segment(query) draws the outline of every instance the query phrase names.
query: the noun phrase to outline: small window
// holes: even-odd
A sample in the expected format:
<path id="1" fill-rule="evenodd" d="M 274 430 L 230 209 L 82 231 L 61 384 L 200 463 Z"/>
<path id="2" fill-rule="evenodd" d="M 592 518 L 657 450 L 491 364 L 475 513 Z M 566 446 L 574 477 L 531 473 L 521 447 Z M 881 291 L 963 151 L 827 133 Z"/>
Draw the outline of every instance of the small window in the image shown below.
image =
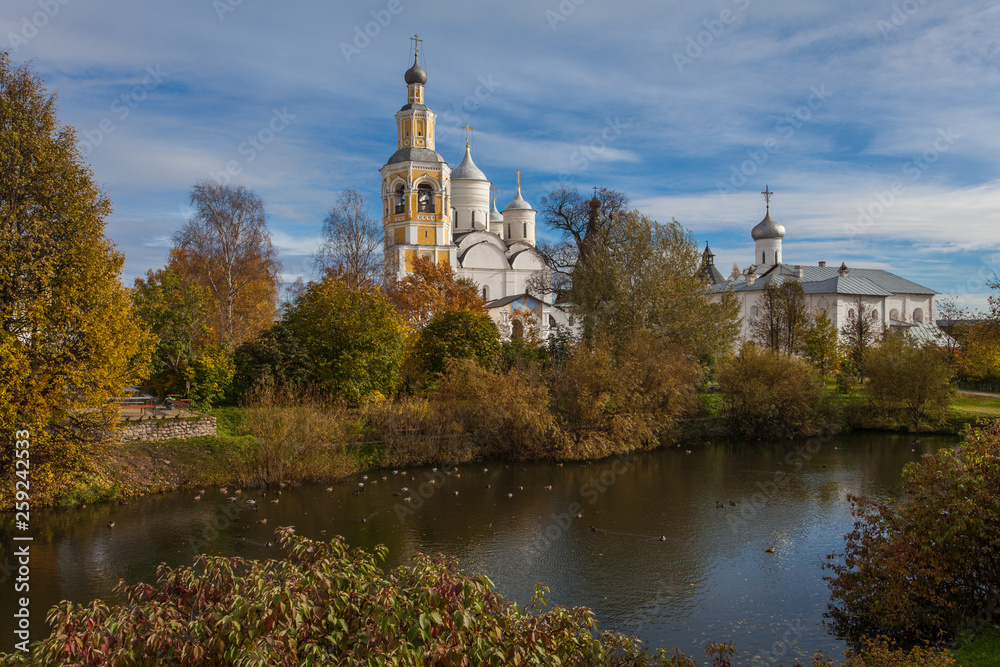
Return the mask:
<path id="1" fill-rule="evenodd" d="M 890 315 L 889 315 L 891 320 L 899 321 L 900 319 L 899 310 L 894 308 L 890 310 Z"/>
<path id="2" fill-rule="evenodd" d="M 525 239 L 527 236 L 527 227 L 526 223 L 523 223 L 523 231 L 522 235 Z"/>
<path id="3" fill-rule="evenodd" d="M 425 230 L 425 239 L 429 238 L 429 230 Z"/>
<path id="4" fill-rule="evenodd" d="M 762 264 L 766 264 L 766 253 L 762 253 Z"/>
<path id="5" fill-rule="evenodd" d="M 509 223 L 507 226 L 507 237 L 510 238 L 511 236 L 511 226 Z"/>
<path id="6" fill-rule="evenodd" d="M 485 302 L 489 300 L 489 293 L 488 286 L 484 286 L 482 289 L 482 298 Z"/>
<path id="7" fill-rule="evenodd" d="M 472 211 L 471 214 L 471 226 L 474 227 L 475 227 L 475 211 Z"/>
<path id="8" fill-rule="evenodd" d="M 921 308 L 916 308 L 913 312 L 913 321 L 916 322 L 922 323 L 924 319 L 923 312 Z"/>
<path id="9" fill-rule="evenodd" d="M 848 319 L 852 320 L 856 319 L 856 315 L 855 311 L 852 307 L 848 312 Z"/>

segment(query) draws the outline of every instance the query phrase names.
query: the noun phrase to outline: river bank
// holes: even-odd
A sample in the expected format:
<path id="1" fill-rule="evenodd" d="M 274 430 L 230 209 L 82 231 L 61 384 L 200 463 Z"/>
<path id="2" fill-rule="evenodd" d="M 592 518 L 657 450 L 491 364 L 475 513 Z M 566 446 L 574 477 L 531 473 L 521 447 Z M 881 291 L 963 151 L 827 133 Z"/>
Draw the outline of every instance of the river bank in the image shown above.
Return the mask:
<path id="1" fill-rule="evenodd" d="M 246 409 L 231 406 L 217 408 L 205 413 L 217 419 L 217 435 L 149 442 L 115 443 L 98 448 L 91 460 L 91 471 L 76 476 L 49 498 L 35 498 L 36 506 L 78 506 L 98 502 L 121 501 L 150 494 L 215 485 L 250 484 L 246 471 L 256 446 L 254 436 L 245 434 Z M 335 483 L 363 470 L 414 465 L 412 452 L 390 454 L 376 453 L 374 445 L 362 443 L 353 446 L 334 448 L 315 456 L 305 471 L 288 470 L 282 481 L 289 484 L 309 482 Z M 678 421 L 675 440 L 668 445 L 689 449 L 703 446 L 727 438 L 720 394 L 702 394 L 699 415 Z M 1000 397 L 963 392 L 957 394 L 944 421 L 912 433 L 961 434 L 964 428 L 980 419 L 1000 418 Z M 831 392 L 829 397 L 839 404 L 843 421 L 840 427 L 844 430 L 880 432 L 911 432 L 907 427 L 858 417 L 864 415 L 864 399 L 858 395 L 841 395 Z M 436 457 L 425 442 L 419 463 L 434 465 L 467 463 L 485 454 L 476 447 L 474 440 L 465 447 L 448 446 Z M 575 459 L 550 455 L 539 459 L 554 458 Z"/>

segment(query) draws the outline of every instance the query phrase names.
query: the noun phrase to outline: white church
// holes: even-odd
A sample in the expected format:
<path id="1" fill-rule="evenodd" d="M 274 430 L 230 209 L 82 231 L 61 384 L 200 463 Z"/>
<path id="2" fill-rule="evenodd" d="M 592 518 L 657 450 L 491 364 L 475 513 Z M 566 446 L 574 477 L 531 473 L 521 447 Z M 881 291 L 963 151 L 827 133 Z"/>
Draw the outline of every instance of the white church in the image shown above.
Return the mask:
<path id="1" fill-rule="evenodd" d="M 435 149 L 435 114 L 424 102 L 424 88 L 429 77 L 418 61 L 418 50 L 414 48 L 414 65 L 403 74 L 408 91 L 406 104 L 395 114 L 397 130 L 397 149 L 381 169 L 382 183 L 383 226 L 385 235 L 385 269 L 387 276 L 402 277 L 412 270 L 413 261 L 417 256 L 453 266 L 457 277 L 467 277 L 478 285 L 490 315 L 497 324 L 504 338 L 509 338 L 515 326 L 511 317 L 516 308 L 530 310 L 536 315 L 540 335 L 544 338 L 553 326 L 572 326 L 569 314 L 554 304 L 552 296 L 540 297 L 530 294 L 530 281 L 545 277 L 546 266 L 535 246 L 535 211 L 521 194 L 519 171 L 516 195 L 501 211 L 497 209 L 495 193 L 491 199 L 491 183 L 473 161 L 467 132 L 464 158 L 454 171 Z"/>
<path id="2" fill-rule="evenodd" d="M 707 244 L 703 256 L 703 276 L 709 284 L 710 293 L 719 293 L 732 289 L 738 298 L 741 308 L 742 326 L 741 339 L 749 340 L 752 336 L 750 323 L 760 315 L 759 301 L 764 287 L 770 283 L 796 279 L 801 284 L 809 311 L 816 309 L 827 312 L 838 331 L 849 321 L 858 316 L 857 305 L 859 298 L 867 311 L 875 309 L 885 330 L 903 330 L 921 342 L 942 343 L 947 335 L 936 326 L 935 298 L 938 292 L 884 270 L 848 267 L 844 262 L 837 268 L 821 261 L 814 265 L 790 264 L 783 261 L 782 242 L 786 232 L 785 227 L 771 218 L 769 208 L 771 192 L 765 187 L 766 215 L 750 232 L 755 245 L 754 261 L 742 272 L 735 266 L 730 276 L 725 277 L 714 264 L 714 256 Z"/>

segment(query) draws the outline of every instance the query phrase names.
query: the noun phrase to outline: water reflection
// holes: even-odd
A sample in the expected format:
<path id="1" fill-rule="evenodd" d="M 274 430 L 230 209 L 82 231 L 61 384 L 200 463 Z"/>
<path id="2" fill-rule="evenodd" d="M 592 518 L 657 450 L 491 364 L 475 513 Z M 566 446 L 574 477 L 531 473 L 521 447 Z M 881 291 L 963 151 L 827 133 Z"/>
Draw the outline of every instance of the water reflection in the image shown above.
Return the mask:
<path id="1" fill-rule="evenodd" d="M 153 581 L 157 564 L 184 565 L 198 552 L 256 558 L 277 555 L 264 546 L 277 526 L 294 525 L 299 533 L 318 540 L 341 534 L 353 545 L 368 548 L 380 543 L 389 546 L 388 568 L 407 561 L 414 552 L 440 552 L 459 558 L 465 571 L 486 573 L 506 597 L 527 604 L 538 581 L 551 587 L 549 603 L 589 606 L 605 627 L 637 634 L 653 647 L 677 647 L 699 658 L 705 641 L 734 641 L 740 651 L 740 664 L 790 662 L 819 650 L 839 656 L 843 644 L 825 633 L 821 617 L 829 598 L 821 567 L 828 553 L 839 550 L 853 522 L 845 497 L 849 492 L 887 497 L 898 492 L 902 465 L 956 439 L 925 437 L 915 452 L 907 436 L 861 434 L 833 438 L 801 466 L 789 465 L 786 455 L 805 443 L 670 449 L 584 465 L 482 463 L 438 470 L 387 471 L 370 474 L 361 493 L 356 483 L 288 489 L 261 497 L 257 489 L 208 489 L 200 501 L 194 491 L 138 499 L 125 506 L 110 504 L 78 510 L 43 512 L 34 517 L 37 531 L 32 560 L 32 612 L 35 632 L 42 633 L 46 609 L 63 598 L 83 602 L 99 597 L 114 602 L 111 590 L 119 579 Z M 0 650 L 12 650 L 13 582 L 0 583 Z M 4 549 L 10 554 L 9 525 L 4 525 Z M 258 511 L 249 509 L 246 499 L 256 499 Z"/>

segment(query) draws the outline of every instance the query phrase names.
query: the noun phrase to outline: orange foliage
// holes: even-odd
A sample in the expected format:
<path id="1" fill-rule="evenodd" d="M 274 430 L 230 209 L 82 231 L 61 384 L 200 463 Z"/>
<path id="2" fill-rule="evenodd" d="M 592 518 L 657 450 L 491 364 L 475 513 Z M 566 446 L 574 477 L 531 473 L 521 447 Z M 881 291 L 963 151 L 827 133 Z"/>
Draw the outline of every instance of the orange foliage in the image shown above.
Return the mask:
<path id="1" fill-rule="evenodd" d="M 456 279 L 453 268 L 445 263 L 438 264 L 428 259 L 418 257 L 414 259 L 412 272 L 402 279 L 397 278 L 388 283 L 386 290 L 387 295 L 396 310 L 413 330 L 420 330 L 436 315 L 449 311 L 468 310 L 477 313 L 485 313 L 485 303 L 478 293 L 476 285 L 469 279 Z"/>

